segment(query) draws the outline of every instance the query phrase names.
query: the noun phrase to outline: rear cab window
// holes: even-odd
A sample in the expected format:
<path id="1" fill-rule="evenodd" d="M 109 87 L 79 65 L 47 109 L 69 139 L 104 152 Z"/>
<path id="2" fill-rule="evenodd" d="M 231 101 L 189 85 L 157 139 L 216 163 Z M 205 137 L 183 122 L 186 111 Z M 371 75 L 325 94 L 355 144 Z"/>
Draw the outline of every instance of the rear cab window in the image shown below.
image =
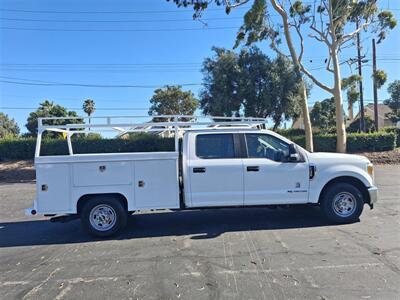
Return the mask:
<path id="1" fill-rule="evenodd" d="M 235 152 L 234 139 L 233 134 L 198 134 L 196 137 L 196 157 L 204 159 L 224 159 L 235 158 Z"/>

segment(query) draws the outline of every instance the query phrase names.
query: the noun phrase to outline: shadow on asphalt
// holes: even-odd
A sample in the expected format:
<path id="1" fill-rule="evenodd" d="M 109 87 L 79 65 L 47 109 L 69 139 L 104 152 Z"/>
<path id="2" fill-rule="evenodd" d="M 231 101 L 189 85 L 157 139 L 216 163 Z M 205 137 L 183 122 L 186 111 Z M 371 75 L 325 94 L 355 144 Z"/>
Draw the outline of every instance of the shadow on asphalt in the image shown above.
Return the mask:
<path id="1" fill-rule="evenodd" d="M 284 209 L 253 208 L 193 210 L 172 212 L 146 213 L 135 214 L 129 218 L 127 228 L 119 235 L 107 240 L 119 240 L 154 237 L 176 236 L 191 235 L 191 239 L 204 239 L 218 237 L 221 233 L 230 232 L 269 230 L 330 226 L 322 217 L 318 207 L 305 207 L 301 206 Z M 46 220 L 26 221 L 0 223 L 0 248 L 9 247 L 42 245 L 65 244 L 100 241 L 100 239 L 91 237 L 83 231 L 79 219 L 66 223 L 52 223 Z"/>

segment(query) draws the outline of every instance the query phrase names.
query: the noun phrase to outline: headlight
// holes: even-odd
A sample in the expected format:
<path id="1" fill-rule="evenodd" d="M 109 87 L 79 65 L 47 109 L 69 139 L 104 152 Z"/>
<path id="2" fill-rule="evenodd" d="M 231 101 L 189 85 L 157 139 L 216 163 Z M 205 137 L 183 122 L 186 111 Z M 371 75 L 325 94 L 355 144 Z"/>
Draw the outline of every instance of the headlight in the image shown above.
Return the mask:
<path id="1" fill-rule="evenodd" d="M 374 180 L 374 168 L 372 163 L 368 163 L 367 166 L 367 171 L 369 175 L 370 175 L 373 180 Z"/>

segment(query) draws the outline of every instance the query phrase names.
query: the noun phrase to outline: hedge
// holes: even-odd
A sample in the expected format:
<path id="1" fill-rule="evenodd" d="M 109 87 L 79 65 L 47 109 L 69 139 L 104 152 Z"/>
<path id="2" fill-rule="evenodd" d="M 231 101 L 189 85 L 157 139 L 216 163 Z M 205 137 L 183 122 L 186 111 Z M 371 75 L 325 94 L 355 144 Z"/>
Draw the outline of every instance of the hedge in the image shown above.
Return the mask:
<path id="1" fill-rule="evenodd" d="M 288 129 L 278 129 L 274 132 L 276 132 L 281 135 L 288 138 L 293 137 L 299 136 L 303 136 L 305 135 L 305 131 L 304 129 L 296 128 L 290 128 Z"/>
<path id="2" fill-rule="evenodd" d="M 134 152 L 169 151 L 174 149 L 174 138 L 162 138 L 151 136 L 148 137 L 140 136 L 136 138 L 126 139 L 76 139 L 72 141 L 73 149 L 75 154 L 88 153 L 111 153 Z M 33 159 L 36 145 L 36 138 L 20 138 L 16 139 L 4 139 L 0 140 L 0 160 L 9 159 Z M 41 146 L 41 155 L 64 155 L 68 154 L 68 148 L 66 140 L 62 139 L 43 139 Z"/>
<path id="3" fill-rule="evenodd" d="M 386 132 L 393 133 L 396 135 L 396 147 L 400 147 L 400 127 L 385 127 L 381 129 L 383 130 L 382 131 Z"/>
<path id="4" fill-rule="evenodd" d="M 74 153 L 78 154 L 83 153 L 111 153 L 134 152 L 167 151 L 174 150 L 174 138 L 161 138 L 154 136 L 138 135 L 127 139 L 101 139 L 93 138 L 87 139 L 79 138 L 72 141 Z M 360 152 L 393 150 L 395 146 L 396 136 L 394 132 L 385 132 L 381 131 L 374 133 L 351 133 L 347 135 L 347 148 L 348 152 Z M 35 138 L 18 138 L 16 139 L 4 139 L 0 140 L 0 160 L 9 159 L 32 159 L 34 155 L 36 140 Z M 62 139 L 48 139 L 42 139 L 41 155 L 64 155 L 68 154 L 67 141 Z M 325 135 L 314 135 L 314 147 L 315 151 L 324 152 L 336 152 L 336 137 L 333 133 Z M 288 139 L 304 147 L 305 143 L 305 136 L 293 136 Z"/>
<path id="5" fill-rule="evenodd" d="M 394 133 L 382 132 L 378 132 L 374 133 L 351 133 L 347 135 L 347 151 L 352 153 L 361 152 L 384 151 L 393 150 L 395 147 L 396 136 Z M 319 152 L 336 152 L 336 135 L 332 134 L 328 134 L 324 135 L 313 135 L 314 147 L 314 151 Z M 292 137 L 291 140 L 296 143 L 303 147 L 305 146 L 305 136 L 298 136 L 296 137 Z"/>
<path id="6" fill-rule="evenodd" d="M 304 138 L 305 133 L 304 129 L 278 129 L 276 132 L 292 140 L 299 140 L 299 143 L 303 143 L 300 141 Z M 384 133 L 395 133 L 395 143 L 396 147 L 400 147 L 400 127 L 383 127 L 377 134 Z M 327 129 L 324 133 L 313 132 L 314 138 L 314 144 L 318 144 L 320 142 L 315 137 L 320 136 L 330 135 L 335 136 L 336 131 L 335 127 Z M 348 128 L 346 129 L 348 136 L 352 136 L 358 132 L 352 132 Z M 372 136 L 375 133 L 368 133 L 368 135 L 371 135 L 371 138 L 376 138 Z M 373 150 L 363 149 L 362 151 L 375 151 Z M 332 144 L 327 148 L 331 149 Z"/>

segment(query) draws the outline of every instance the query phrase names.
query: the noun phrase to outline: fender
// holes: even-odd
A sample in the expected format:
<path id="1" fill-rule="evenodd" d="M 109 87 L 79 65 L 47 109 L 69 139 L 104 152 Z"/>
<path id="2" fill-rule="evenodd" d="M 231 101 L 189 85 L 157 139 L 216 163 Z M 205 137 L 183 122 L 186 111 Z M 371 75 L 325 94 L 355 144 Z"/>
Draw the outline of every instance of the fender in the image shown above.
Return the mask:
<path id="1" fill-rule="evenodd" d="M 366 188 L 373 186 L 372 179 L 366 171 L 359 167 L 353 165 L 347 164 L 339 164 L 341 165 L 327 166 L 321 166 L 321 170 L 319 170 L 317 165 L 316 174 L 314 178 L 310 180 L 309 199 L 309 203 L 317 203 L 322 190 L 327 183 L 336 178 L 346 176 L 355 178 L 359 180 L 364 184 Z"/>
<path id="2" fill-rule="evenodd" d="M 128 210 L 135 210 L 135 206 L 133 194 L 130 190 L 133 189 L 129 186 L 97 186 L 99 187 L 90 188 L 86 187 L 85 189 L 73 189 L 72 193 L 70 211 L 67 213 L 77 213 L 77 205 L 79 200 L 83 197 L 100 194 L 119 194 L 125 198 L 127 202 Z"/>

